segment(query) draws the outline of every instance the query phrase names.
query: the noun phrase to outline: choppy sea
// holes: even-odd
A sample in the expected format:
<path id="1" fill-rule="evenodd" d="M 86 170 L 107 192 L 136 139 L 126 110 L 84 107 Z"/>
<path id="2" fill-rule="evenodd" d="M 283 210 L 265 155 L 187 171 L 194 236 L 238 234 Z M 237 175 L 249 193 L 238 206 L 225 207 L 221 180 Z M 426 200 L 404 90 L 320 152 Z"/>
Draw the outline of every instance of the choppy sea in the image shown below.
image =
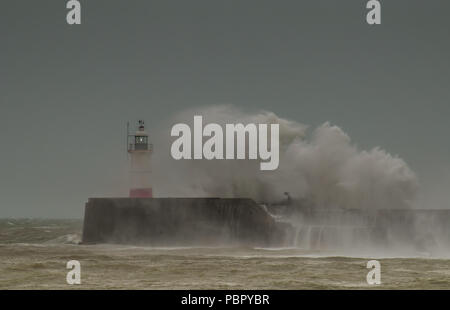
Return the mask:
<path id="1" fill-rule="evenodd" d="M 2 219 L 0 223 L 0 289 L 450 289 L 450 257 L 429 257 L 425 255 L 406 257 L 398 257 L 385 255 L 361 256 L 353 255 L 345 256 L 323 251 L 312 251 L 295 248 L 265 249 L 259 248 L 158 248 L 115 245 L 80 245 L 82 220 Z M 81 285 L 68 285 L 66 281 L 67 272 L 66 265 L 69 260 L 78 260 L 81 265 Z M 369 285 L 366 280 L 367 272 L 367 262 L 373 258 L 381 263 L 381 285 Z"/>

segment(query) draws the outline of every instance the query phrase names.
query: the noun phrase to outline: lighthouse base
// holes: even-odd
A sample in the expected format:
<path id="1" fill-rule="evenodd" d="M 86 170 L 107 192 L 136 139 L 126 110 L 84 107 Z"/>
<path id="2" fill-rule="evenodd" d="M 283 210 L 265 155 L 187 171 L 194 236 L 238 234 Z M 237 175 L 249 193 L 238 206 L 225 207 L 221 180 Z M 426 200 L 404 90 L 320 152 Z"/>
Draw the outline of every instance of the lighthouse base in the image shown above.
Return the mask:
<path id="1" fill-rule="evenodd" d="M 129 196 L 131 198 L 152 198 L 153 196 L 152 188 L 133 188 L 135 189 L 130 189 Z"/>

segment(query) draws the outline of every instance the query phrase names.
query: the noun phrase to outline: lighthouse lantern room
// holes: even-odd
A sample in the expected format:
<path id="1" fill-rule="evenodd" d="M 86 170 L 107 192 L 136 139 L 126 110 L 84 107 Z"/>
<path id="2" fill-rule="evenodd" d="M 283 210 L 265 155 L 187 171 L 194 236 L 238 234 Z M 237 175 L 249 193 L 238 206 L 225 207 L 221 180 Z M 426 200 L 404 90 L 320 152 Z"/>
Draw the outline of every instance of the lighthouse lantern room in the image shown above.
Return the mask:
<path id="1" fill-rule="evenodd" d="M 148 135 L 145 129 L 145 124 L 143 120 L 139 120 L 137 128 L 134 134 L 130 134 L 130 126 L 128 122 L 127 127 L 127 146 L 130 162 L 130 187 L 129 196 L 132 198 L 149 198 L 153 197 L 153 193 L 151 183 L 151 164 L 152 146 L 149 142 Z"/>

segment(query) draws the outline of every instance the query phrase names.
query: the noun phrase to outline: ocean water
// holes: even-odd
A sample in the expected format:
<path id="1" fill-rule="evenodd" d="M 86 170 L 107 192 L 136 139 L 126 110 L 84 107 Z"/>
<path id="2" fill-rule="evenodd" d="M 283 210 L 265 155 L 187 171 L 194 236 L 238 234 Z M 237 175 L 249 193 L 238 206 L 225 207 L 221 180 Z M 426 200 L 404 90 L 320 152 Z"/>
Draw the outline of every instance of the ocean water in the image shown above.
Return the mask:
<path id="1" fill-rule="evenodd" d="M 415 257 L 396 257 L 373 253 L 369 256 L 345 255 L 320 251 L 311 251 L 291 248 L 275 249 L 247 248 L 157 248 L 114 245 L 79 245 L 82 226 L 82 220 L 22 220 L 2 219 L 0 223 L 0 289 L 450 289 L 450 259 L 445 257 L 429 257 L 425 254 L 419 254 Z M 78 260 L 81 264 L 81 285 L 67 285 L 66 280 L 67 271 L 66 265 L 69 260 Z M 381 285 L 367 285 L 366 277 L 369 270 L 365 267 L 370 259 L 377 259 L 381 265 Z"/>

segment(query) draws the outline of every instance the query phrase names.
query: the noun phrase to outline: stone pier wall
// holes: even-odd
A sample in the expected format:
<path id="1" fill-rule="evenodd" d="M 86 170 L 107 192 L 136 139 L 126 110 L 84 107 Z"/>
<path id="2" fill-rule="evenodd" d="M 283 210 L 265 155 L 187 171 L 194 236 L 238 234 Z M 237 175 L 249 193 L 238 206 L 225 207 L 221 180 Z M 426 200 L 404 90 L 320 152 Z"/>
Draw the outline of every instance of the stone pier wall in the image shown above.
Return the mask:
<path id="1" fill-rule="evenodd" d="M 270 246 L 279 243 L 284 238 L 283 231 L 265 209 L 250 199 L 183 198 L 90 198 L 86 205 L 83 232 L 83 243 L 87 244 L 98 243 L 138 244 L 154 246 L 263 246 Z"/>

